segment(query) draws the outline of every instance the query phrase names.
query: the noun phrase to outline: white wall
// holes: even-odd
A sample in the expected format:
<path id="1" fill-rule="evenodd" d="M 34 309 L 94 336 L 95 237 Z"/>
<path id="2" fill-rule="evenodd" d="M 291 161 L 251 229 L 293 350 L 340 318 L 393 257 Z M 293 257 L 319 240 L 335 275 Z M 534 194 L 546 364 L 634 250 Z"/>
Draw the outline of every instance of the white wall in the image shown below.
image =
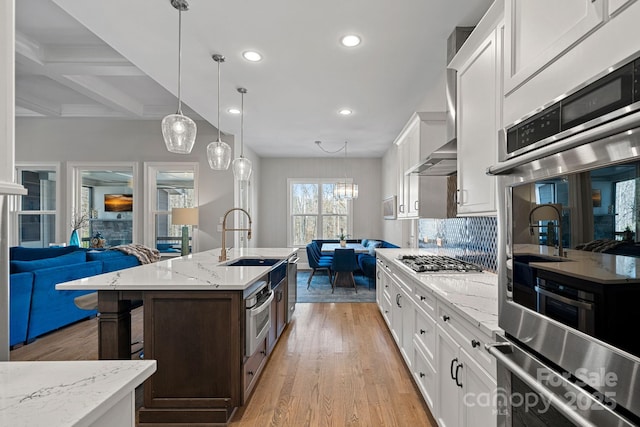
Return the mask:
<path id="1" fill-rule="evenodd" d="M 199 192 L 198 197 L 200 209 L 199 251 L 220 247 L 221 234 L 217 231 L 218 220 L 234 203 L 234 183 L 232 170 L 214 171 L 210 169 L 206 157 L 206 144 L 217 139 L 217 130 L 206 122 L 198 122 L 198 135 L 192 153 L 188 155 L 171 154 L 167 151 L 162 138 L 159 120 L 81 119 L 54 118 L 50 119 L 30 118 L 17 118 L 16 123 L 16 162 L 61 162 L 61 185 L 66 182 L 66 161 L 107 162 L 139 162 L 139 174 L 138 179 L 142 179 L 144 173 L 143 162 L 199 162 Z M 245 156 L 251 159 L 255 167 L 259 166 L 259 159 L 245 145 Z M 58 203 L 66 215 L 68 201 L 65 194 Z M 233 136 L 222 137 L 233 146 Z M 143 197 L 135 199 L 137 203 L 144 203 Z M 63 242 L 69 236 L 58 236 Z M 63 230 L 67 221 L 63 216 Z"/>
<path id="2" fill-rule="evenodd" d="M 258 234 L 261 245 L 267 247 L 285 247 L 287 243 L 287 199 L 288 195 L 287 178 L 339 178 L 345 175 L 343 158 L 262 158 L 260 163 L 260 177 L 258 187 L 259 210 L 261 217 L 261 226 Z M 359 197 L 353 203 L 353 229 L 352 233 L 355 238 L 383 238 L 382 225 L 382 164 L 380 158 L 349 158 L 347 177 L 352 178 L 359 187 Z"/>

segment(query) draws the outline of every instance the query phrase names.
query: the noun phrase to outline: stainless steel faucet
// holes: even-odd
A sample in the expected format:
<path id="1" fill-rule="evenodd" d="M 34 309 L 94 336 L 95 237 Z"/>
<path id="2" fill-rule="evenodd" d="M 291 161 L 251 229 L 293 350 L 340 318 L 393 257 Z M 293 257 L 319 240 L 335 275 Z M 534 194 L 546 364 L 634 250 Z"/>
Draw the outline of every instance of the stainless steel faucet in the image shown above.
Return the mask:
<path id="1" fill-rule="evenodd" d="M 533 213 L 537 210 L 543 208 L 551 208 L 555 214 L 558 226 L 558 254 L 561 258 L 565 255 L 563 254 L 562 239 L 562 234 L 561 215 L 562 217 L 561 209 L 554 204 L 550 203 L 546 204 L 537 205 L 529 211 L 529 223 L 530 233 L 533 237 L 534 233 L 534 227 L 540 227 L 533 224 Z M 543 219 L 549 219 L 548 217 Z"/>
<path id="2" fill-rule="evenodd" d="M 250 241 L 252 232 L 251 230 L 252 220 L 250 214 L 245 210 L 241 208 L 231 208 L 224 214 L 222 228 L 222 246 L 219 258 L 220 262 L 228 260 L 227 259 L 226 239 L 225 237 L 227 231 L 247 231 L 247 237 Z M 226 224 L 227 216 L 232 212 L 237 210 L 243 212 L 247 216 L 249 223 L 249 228 L 233 228 L 227 229 Z"/>

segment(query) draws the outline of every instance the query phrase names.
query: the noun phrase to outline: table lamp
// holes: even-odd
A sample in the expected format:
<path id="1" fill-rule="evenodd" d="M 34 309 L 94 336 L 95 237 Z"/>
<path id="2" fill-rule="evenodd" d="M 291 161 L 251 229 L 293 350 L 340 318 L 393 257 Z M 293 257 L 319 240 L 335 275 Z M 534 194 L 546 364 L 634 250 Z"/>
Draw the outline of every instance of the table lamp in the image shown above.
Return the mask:
<path id="1" fill-rule="evenodd" d="M 181 255 L 184 256 L 189 253 L 189 241 L 188 226 L 190 225 L 197 226 L 199 217 L 198 208 L 172 208 L 172 225 L 182 225 L 182 236 Z"/>

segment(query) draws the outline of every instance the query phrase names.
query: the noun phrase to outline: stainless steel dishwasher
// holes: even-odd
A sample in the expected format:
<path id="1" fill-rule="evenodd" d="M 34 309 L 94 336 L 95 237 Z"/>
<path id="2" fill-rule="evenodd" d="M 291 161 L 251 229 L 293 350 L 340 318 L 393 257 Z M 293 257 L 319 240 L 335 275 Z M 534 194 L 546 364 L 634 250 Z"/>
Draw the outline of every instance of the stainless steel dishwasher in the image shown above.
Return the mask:
<path id="1" fill-rule="evenodd" d="M 291 321 L 295 308 L 297 297 L 297 269 L 298 257 L 297 252 L 288 258 L 287 263 L 287 272 L 288 294 L 288 299 L 286 321 L 288 324 Z"/>

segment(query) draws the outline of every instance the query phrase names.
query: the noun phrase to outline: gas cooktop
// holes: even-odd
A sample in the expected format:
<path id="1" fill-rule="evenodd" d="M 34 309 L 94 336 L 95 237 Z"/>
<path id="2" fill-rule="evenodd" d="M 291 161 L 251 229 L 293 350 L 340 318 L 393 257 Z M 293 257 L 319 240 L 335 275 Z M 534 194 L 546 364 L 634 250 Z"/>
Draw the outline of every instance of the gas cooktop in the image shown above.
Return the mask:
<path id="1" fill-rule="evenodd" d="M 419 273 L 433 273 L 437 272 L 446 273 L 455 273 L 482 272 L 481 268 L 473 264 L 450 257 L 437 255 L 401 255 L 398 259 L 410 268 Z"/>

